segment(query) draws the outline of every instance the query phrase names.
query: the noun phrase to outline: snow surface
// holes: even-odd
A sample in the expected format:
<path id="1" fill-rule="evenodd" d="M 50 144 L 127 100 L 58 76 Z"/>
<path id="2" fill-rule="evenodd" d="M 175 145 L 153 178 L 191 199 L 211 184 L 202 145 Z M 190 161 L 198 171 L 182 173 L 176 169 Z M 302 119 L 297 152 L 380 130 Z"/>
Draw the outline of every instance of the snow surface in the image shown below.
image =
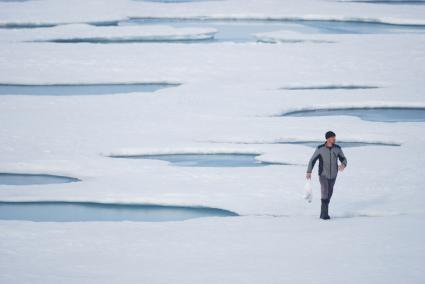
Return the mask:
<path id="1" fill-rule="evenodd" d="M 110 203 L 136 203 L 214 207 L 233 211 L 243 216 L 224 218 L 204 218 L 181 222 L 147 223 L 139 222 L 39 223 L 19 221 L 0 221 L 0 283 L 7 283 L 313 283 L 424 283 L 425 246 L 423 242 L 425 210 L 423 189 L 425 125 L 419 122 L 388 123 L 364 121 L 355 117 L 279 117 L 275 115 L 295 110 L 355 106 L 424 107 L 425 36 L 421 34 L 300 35 L 291 33 L 292 38 L 308 40 L 292 43 L 197 43 L 189 44 L 159 43 L 96 45 L 86 43 L 66 44 L 21 41 L 16 38 L 50 38 L 56 29 L 84 27 L 74 34 L 90 33 L 87 26 L 71 25 L 59 27 L 1 31 L 0 83 L 35 84 L 71 84 L 143 82 L 178 82 L 183 85 L 150 93 L 91 96 L 0 96 L 0 172 L 54 174 L 80 178 L 82 182 L 54 185 L 0 186 L 0 201 L 86 201 Z M 135 1 L 74 1 L 42 0 L 0 3 L 0 23 L 82 23 L 150 16 L 173 17 L 277 17 L 313 19 L 354 19 L 403 23 L 425 23 L 425 11 L 422 6 L 380 5 L 331 1 L 245 1 L 239 0 L 181 3 L 159 3 Z M 342 141 L 371 141 L 397 143 L 400 147 L 373 146 L 345 148 L 349 166 L 338 178 L 330 206 L 331 221 L 319 221 L 320 194 L 316 170 L 313 179 L 313 203 L 307 203 L 302 199 L 306 164 L 314 149 L 301 145 L 279 144 L 236 144 L 231 142 L 322 140 L 325 132 L 331 128 Z M 153 154 L 157 153 L 259 153 L 259 160 L 295 164 L 240 168 L 175 167 L 164 161 L 109 158 L 110 154 Z M 348 85 L 379 86 L 371 89 L 283 90 L 284 86 L 314 86 L 319 85 Z M 117 29 L 98 27 L 92 32 L 110 36 Z M 278 40 L 289 36 L 284 31 L 266 34 L 268 38 Z M 166 28 L 167 35 L 186 35 L 192 32 Z M 332 41 L 319 45 L 310 39 Z M 159 32 L 157 26 L 148 33 Z"/>

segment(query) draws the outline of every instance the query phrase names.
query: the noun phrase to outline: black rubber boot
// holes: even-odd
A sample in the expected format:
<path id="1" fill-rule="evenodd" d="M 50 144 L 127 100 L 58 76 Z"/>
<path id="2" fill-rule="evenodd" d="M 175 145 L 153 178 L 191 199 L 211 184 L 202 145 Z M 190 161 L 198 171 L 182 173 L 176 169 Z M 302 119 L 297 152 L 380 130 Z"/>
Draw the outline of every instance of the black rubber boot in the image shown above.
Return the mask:
<path id="1" fill-rule="evenodd" d="M 331 218 L 330 217 L 328 214 L 328 210 L 330 199 L 324 199 L 324 208 L 323 219 L 327 220 Z"/>
<path id="2" fill-rule="evenodd" d="M 322 219 L 326 219 L 325 216 L 327 215 L 326 210 L 326 206 L 327 204 L 325 199 L 321 199 L 321 209 L 320 218 Z"/>
<path id="3" fill-rule="evenodd" d="M 329 201 L 331 200 L 327 199 L 321 199 L 321 211 L 320 218 L 326 220 L 330 219 L 330 216 L 328 214 L 328 209 Z"/>

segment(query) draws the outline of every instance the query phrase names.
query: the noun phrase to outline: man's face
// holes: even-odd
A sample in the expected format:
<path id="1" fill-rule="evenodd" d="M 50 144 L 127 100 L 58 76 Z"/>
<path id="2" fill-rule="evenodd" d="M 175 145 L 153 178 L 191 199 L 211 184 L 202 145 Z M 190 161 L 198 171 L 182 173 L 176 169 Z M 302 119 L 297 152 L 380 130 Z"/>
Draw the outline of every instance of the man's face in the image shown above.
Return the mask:
<path id="1" fill-rule="evenodd" d="M 327 140 L 328 143 L 334 144 L 336 140 L 336 136 L 332 136 L 334 137 L 329 137 Z"/>

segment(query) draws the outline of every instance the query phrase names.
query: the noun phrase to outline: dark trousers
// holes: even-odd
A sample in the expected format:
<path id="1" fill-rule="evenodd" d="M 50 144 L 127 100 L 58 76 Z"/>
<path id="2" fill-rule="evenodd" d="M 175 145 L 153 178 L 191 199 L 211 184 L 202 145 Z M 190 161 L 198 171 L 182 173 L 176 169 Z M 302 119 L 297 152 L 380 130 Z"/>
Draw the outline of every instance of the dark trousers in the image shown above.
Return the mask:
<path id="1" fill-rule="evenodd" d="M 321 199 L 331 199 L 333 192 L 334 185 L 336 180 L 336 178 L 332 179 L 329 179 L 323 176 L 319 176 L 319 180 L 321 187 Z"/>
<path id="2" fill-rule="evenodd" d="M 329 203 L 333 193 L 333 189 L 336 179 L 336 178 L 333 179 L 329 179 L 323 176 L 319 176 L 319 180 L 321 185 L 321 209 L 320 218 L 325 219 L 330 219 L 328 212 Z"/>

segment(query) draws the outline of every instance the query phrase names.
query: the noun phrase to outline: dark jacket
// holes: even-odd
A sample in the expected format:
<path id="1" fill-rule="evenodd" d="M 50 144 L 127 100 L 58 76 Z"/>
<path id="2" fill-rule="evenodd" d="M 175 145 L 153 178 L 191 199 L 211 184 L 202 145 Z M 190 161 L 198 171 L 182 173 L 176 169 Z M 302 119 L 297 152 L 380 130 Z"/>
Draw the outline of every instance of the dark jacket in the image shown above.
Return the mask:
<path id="1" fill-rule="evenodd" d="M 347 160 L 340 146 L 335 144 L 330 148 L 326 147 L 326 143 L 325 143 L 317 146 L 317 147 L 308 164 L 307 173 L 311 173 L 317 160 L 319 160 L 319 167 L 318 172 L 319 176 L 324 176 L 329 179 L 333 179 L 337 177 L 338 171 L 338 158 L 341 163 L 347 166 Z"/>

